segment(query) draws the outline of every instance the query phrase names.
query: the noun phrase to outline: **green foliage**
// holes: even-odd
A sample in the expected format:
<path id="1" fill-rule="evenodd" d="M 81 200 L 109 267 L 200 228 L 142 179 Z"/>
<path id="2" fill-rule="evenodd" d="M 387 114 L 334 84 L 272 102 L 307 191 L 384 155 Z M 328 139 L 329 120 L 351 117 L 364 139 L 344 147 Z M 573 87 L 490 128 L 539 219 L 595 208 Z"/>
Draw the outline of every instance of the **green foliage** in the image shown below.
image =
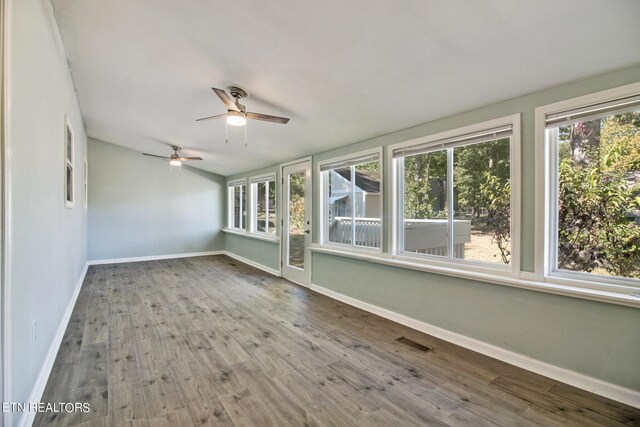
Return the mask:
<path id="1" fill-rule="evenodd" d="M 301 172 L 290 174 L 289 177 L 289 218 L 290 234 L 302 234 L 305 229 L 304 219 L 305 217 L 305 207 L 304 203 L 305 187 L 305 175 Z"/>
<path id="2" fill-rule="evenodd" d="M 501 179 L 490 172 L 486 172 L 484 181 L 481 185 L 481 193 L 483 197 L 488 203 L 487 225 L 492 231 L 492 242 L 498 246 L 502 259 L 502 263 L 508 264 L 510 260 L 510 243 L 511 239 L 510 230 L 511 194 L 510 179 Z"/>
<path id="3" fill-rule="evenodd" d="M 416 219 L 426 218 L 433 219 L 447 217 L 446 196 L 443 190 L 446 182 L 447 156 L 444 150 L 415 156 L 406 157 L 404 162 L 405 178 L 404 182 L 405 194 L 405 200 L 404 204 L 405 218 Z"/>
<path id="4" fill-rule="evenodd" d="M 607 118 L 601 121 L 600 137 L 596 148 L 588 151 L 589 162 L 580 164 L 568 155 L 562 156 L 559 166 L 558 205 L 558 268 L 583 272 L 604 271 L 615 276 L 640 278 L 640 225 L 631 221 L 628 214 L 640 209 L 640 113 L 636 112 Z"/>
<path id="5" fill-rule="evenodd" d="M 457 194 L 457 206 L 456 211 L 473 211 L 478 215 L 482 208 L 488 208 L 490 203 L 482 191 L 482 187 L 485 183 L 487 174 L 495 178 L 501 185 L 510 179 L 510 171 L 509 138 L 501 140 L 461 147 L 454 150 L 454 187 Z"/>

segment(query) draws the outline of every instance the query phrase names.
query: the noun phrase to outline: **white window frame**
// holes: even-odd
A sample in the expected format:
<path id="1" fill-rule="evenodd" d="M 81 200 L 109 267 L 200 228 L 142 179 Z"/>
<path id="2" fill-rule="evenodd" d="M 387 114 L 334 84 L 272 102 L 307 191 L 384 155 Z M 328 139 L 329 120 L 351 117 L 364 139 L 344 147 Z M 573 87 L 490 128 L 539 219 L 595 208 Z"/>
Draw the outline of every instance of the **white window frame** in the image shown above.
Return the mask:
<path id="1" fill-rule="evenodd" d="M 245 219 L 245 223 L 242 223 L 243 221 L 242 211 L 247 201 L 246 193 L 247 185 L 247 179 L 242 179 L 238 180 L 231 181 L 227 183 L 228 189 L 228 215 L 227 228 L 230 230 L 235 230 L 246 231 L 246 217 Z M 235 227 L 234 224 L 235 199 L 234 194 L 234 188 L 238 186 L 244 186 L 244 190 L 241 195 L 240 200 L 240 227 Z"/>
<path id="2" fill-rule="evenodd" d="M 520 273 L 520 260 L 521 246 L 520 242 L 521 218 L 521 157 L 520 152 L 521 142 L 520 113 L 471 125 L 389 146 L 387 154 L 392 170 L 392 183 L 391 187 L 392 195 L 389 206 L 392 218 L 391 254 L 394 259 L 415 263 L 457 269 L 462 269 L 466 271 L 518 277 Z M 404 251 L 403 238 L 404 221 L 403 180 L 403 162 L 401 158 L 393 159 L 393 152 L 399 149 L 405 149 L 419 145 L 427 145 L 433 142 L 433 150 L 437 151 L 443 140 L 492 129 L 496 129 L 508 125 L 512 126 L 512 133 L 510 147 L 511 220 L 511 261 L 509 265 L 445 257 L 426 254 L 418 254 Z M 448 176 L 448 181 L 454 178 Z M 452 168 L 452 164 L 447 167 Z"/>
<path id="3" fill-rule="evenodd" d="M 84 189 L 84 209 L 88 209 L 88 161 L 85 157 L 84 162 L 84 179 L 83 183 Z"/>
<path id="4" fill-rule="evenodd" d="M 640 296 L 640 280 L 628 278 L 613 277 L 582 272 L 560 271 L 554 271 L 556 252 L 554 248 L 557 239 L 556 214 L 557 195 L 554 189 L 558 180 L 555 172 L 557 168 L 557 159 L 552 146 L 547 140 L 546 119 L 548 115 L 568 110 L 582 108 L 622 98 L 640 94 L 640 82 L 620 87 L 554 103 L 536 108 L 535 113 L 535 124 L 536 162 L 535 166 L 536 202 L 535 239 L 535 279 L 539 281 L 585 289 L 592 291 L 599 291 L 636 297 Z"/>
<path id="5" fill-rule="evenodd" d="M 383 254 L 384 242 L 386 234 L 386 226 L 384 218 L 384 166 L 385 166 L 382 146 L 374 149 L 366 150 L 317 162 L 316 167 L 316 174 L 319 190 L 318 198 L 320 209 L 319 234 L 319 244 L 322 246 L 370 254 Z M 381 230 L 380 231 L 380 248 L 371 247 L 329 241 L 329 231 L 326 223 L 329 216 L 329 206 L 327 198 L 329 193 L 328 182 L 321 168 L 326 165 L 348 161 L 372 155 L 378 155 L 380 166 L 380 198 L 379 205 Z M 354 200 L 355 185 L 352 185 L 352 200 Z"/>
<path id="6" fill-rule="evenodd" d="M 271 173 L 267 174 L 249 177 L 250 207 L 248 211 L 249 215 L 249 222 L 248 233 L 253 234 L 262 238 L 276 241 L 278 240 L 279 230 L 278 195 L 278 186 L 276 173 Z M 276 218 L 275 225 L 275 232 L 273 233 L 262 232 L 257 230 L 257 204 L 258 190 L 257 188 L 259 183 L 272 182 L 275 188 L 275 195 L 274 206 Z M 269 187 L 267 187 L 266 195 L 268 204 Z"/>
<path id="7" fill-rule="evenodd" d="M 64 122 L 64 142 L 63 146 L 64 152 L 64 173 L 63 177 L 64 187 L 63 193 L 65 205 L 65 208 L 71 209 L 74 205 L 75 199 L 75 136 L 69 117 L 65 113 Z M 67 169 L 71 168 L 70 185 L 67 181 Z M 67 143 L 69 140 L 71 158 L 67 158 Z M 71 190 L 71 194 L 68 193 L 69 187 Z"/>

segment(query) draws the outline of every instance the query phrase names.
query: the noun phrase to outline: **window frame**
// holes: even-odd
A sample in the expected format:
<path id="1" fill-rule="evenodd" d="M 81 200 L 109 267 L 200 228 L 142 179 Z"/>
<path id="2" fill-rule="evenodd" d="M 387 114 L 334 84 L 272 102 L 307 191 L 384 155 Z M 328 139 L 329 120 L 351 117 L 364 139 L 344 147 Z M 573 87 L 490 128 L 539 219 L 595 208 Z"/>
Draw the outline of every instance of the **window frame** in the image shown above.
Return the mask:
<path id="1" fill-rule="evenodd" d="M 392 232 L 390 249 L 391 257 L 400 261 L 457 269 L 480 273 L 486 273 L 502 276 L 520 277 L 521 273 L 520 267 L 521 243 L 520 236 L 521 230 L 521 116 L 520 113 L 470 125 L 388 146 L 387 156 L 391 166 L 392 174 L 390 210 L 392 219 Z M 509 265 L 423 254 L 404 252 L 403 236 L 404 220 L 403 158 L 393 159 L 393 152 L 400 149 L 405 149 L 420 145 L 425 145 L 425 152 L 430 152 L 442 150 L 442 140 L 459 137 L 465 135 L 500 128 L 508 125 L 512 126 L 512 132 L 510 144 L 511 226 L 511 261 Z M 447 181 L 454 180 L 452 175 L 447 177 Z M 454 160 L 448 156 L 448 164 Z M 448 166 L 448 171 L 452 168 L 452 164 Z"/>
<path id="2" fill-rule="evenodd" d="M 384 190 L 385 186 L 384 177 L 384 170 L 385 164 L 383 155 L 384 153 L 383 147 L 377 147 L 377 148 L 365 150 L 320 161 L 316 165 L 316 177 L 318 184 L 319 192 L 318 197 L 320 209 L 319 228 L 318 240 L 320 246 L 342 250 L 349 250 L 358 253 L 383 255 L 384 243 L 386 235 L 386 225 L 384 215 Z M 380 222 L 380 247 L 371 247 L 356 245 L 355 243 L 349 244 L 329 241 L 328 229 L 326 221 L 329 216 L 329 206 L 327 198 L 329 193 L 328 183 L 328 179 L 325 179 L 325 175 L 321 168 L 327 165 L 355 160 L 363 157 L 377 155 L 380 169 L 380 198 L 379 202 Z M 352 196 L 355 189 L 352 184 Z"/>
<path id="3" fill-rule="evenodd" d="M 582 108 L 640 94 L 640 83 L 631 84 L 541 106 L 535 109 L 535 141 L 536 145 L 535 162 L 536 213 L 535 218 L 535 267 L 534 278 L 539 281 L 585 289 L 585 290 L 618 293 L 636 297 L 640 295 L 640 279 L 607 276 L 590 273 L 555 270 L 557 252 L 554 247 L 557 243 L 557 157 L 554 143 L 547 139 L 547 116 L 564 111 Z"/>
<path id="4" fill-rule="evenodd" d="M 247 229 L 248 234 L 256 235 L 264 239 L 268 239 L 276 241 L 279 239 L 279 230 L 278 187 L 277 174 L 274 172 L 266 174 L 248 177 L 249 187 L 249 191 L 250 209 L 248 209 L 249 218 L 248 222 L 249 226 Z M 272 181 L 275 188 L 274 204 L 275 217 L 274 234 L 257 230 L 257 206 L 258 184 Z"/>
<path id="5" fill-rule="evenodd" d="M 69 118 L 67 114 L 65 114 L 64 121 L 64 141 L 63 145 L 64 153 L 64 169 L 63 180 L 64 186 L 63 195 L 65 204 L 65 208 L 69 209 L 73 208 L 75 201 L 75 135 Z M 68 169 L 72 170 L 70 176 L 66 175 Z M 68 150 L 67 144 L 70 144 L 70 150 Z M 70 158 L 66 155 L 70 152 Z"/>
<path id="6" fill-rule="evenodd" d="M 247 198 L 246 190 L 247 188 L 247 180 L 245 179 L 229 181 L 227 184 L 228 189 L 227 194 L 228 214 L 227 227 L 229 230 L 240 231 L 245 231 L 247 230 L 246 226 L 247 218 L 245 217 L 243 222 L 242 208 L 246 206 Z M 236 186 L 243 186 L 244 190 L 241 195 L 240 200 L 240 217 L 241 227 L 235 227 L 234 220 L 235 201 L 234 192 Z"/>
<path id="7" fill-rule="evenodd" d="M 84 179 L 83 183 L 84 189 L 84 209 L 88 209 L 88 191 L 89 193 L 88 186 L 88 161 L 86 157 L 84 160 Z"/>

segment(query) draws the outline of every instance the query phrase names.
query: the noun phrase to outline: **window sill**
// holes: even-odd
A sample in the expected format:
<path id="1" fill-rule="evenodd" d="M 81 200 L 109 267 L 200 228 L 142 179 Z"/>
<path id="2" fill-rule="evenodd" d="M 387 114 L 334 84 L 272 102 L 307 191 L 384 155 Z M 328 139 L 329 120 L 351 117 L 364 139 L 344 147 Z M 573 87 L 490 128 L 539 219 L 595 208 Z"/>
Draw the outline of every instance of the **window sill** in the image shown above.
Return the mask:
<path id="1" fill-rule="evenodd" d="M 266 234 L 266 233 L 262 234 L 249 232 L 245 230 L 229 228 L 223 228 L 223 232 L 231 234 L 259 240 L 266 241 L 274 243 L 278 243 L 280 240 L 278 236 Z"/>
<path id="2" fill-rule="evenodd" d="M 327 242 L 320 244 L 312 244 L 312 248 L 325 249 L 330 252 L 347 253 L 351 254 L 352 253 L 361 255 L 366 256 L 382 257 L 383 253 L 381 248 L 355 245 L 344 244 L 332 242 Z"/>
<path id="3" fill-rule="evenodd" d="M 469 271 L 448 267 L 430 265 L 420 262 L 367 253 L 357 252 L 317 245 L 311 245 L 312 252 L 344 257 L 380 264 L 455 277 L 480 281 L 492 284 L 508 286 L 566 296 L 579 298 L 634 307 L 640 307 L 640 292 L 633 294 L 581 287 L 580 282 L 564 283 L 552 283 L 544 281 L 526 279 L 498 274 Z"/>

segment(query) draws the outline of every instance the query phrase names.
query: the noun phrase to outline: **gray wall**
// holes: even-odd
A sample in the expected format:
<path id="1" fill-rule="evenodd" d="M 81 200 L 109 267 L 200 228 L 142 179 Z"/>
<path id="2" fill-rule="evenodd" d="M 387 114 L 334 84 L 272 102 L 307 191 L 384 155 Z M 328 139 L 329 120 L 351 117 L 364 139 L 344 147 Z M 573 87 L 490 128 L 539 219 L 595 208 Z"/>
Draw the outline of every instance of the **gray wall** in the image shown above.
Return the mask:
<path id="1" fill-rule="evenodd" d="M 89 260 L 95 260 L 199 252 L 224 249 L 224 237 L 221 231 L 225 209 L 225 180 L 221 176 L 184 166 L 180 174 L 171 174 L 168 161 L 145 156 L 140 153 L 120 146 L 89 138 L 89 203 L 88 236 Z"/>
<path id="2" fill-rule="evenodd" d="M 24 402 L 28 399 L 86 262 L 86 213 L 82 188 L 83 166 L 86 150 L 86 137 L 65 54 L 54 18 L 50 2 L 39 0 L 12 1 L 11 16 L 10 77 L 9 139 L 9 187 L 11 240 L 7 249 L 10 254 L 8 289 L 11 298 L 6 301 L 10 308 L 10 344 L 12 395 L 4 396 L 5 401 Z M 68 114 L 75 133 L 75 181 L 76 203 L 72 209 L 66 209 L 64 201 L 64 113 Z M 33 343 L 31 338 L 32 322 L 37 320 L 37 339 Z M 14 423 L 20 417 L 16 413 Z"/>
<path id="3" fill-rule="evenodd" d="M 640 390 L 640 332 L 640 309 L 544 293 L 413 271 L 330 255 L 315 253 L 312 257 L 312 280 L 314 284 L 396 312 L 551 364 L 636 390 Z M 313 156 L 314 172 L 319 161 L 376 147 L 384 146 L 496 118 L 518 113 L 522 114 L 522 270 L 534 271 L 534 109 L 538 106 L 622 85 L 640 81 L 640 64 L 633 67 L 578 81 L 470 111 Z M 233 251 L 248 253 L 253 240 L 234 241 Z M 384 170 L 385 189 L 391 186 L 391 174 Z M 387 210 L 386 191 L 383 218 L 389 224 L 390 214 Z M 319 219 L 319 204 L 314 202 L 314 224 Z M 314 201 L 317 202 L 319 183 L 314 181 Z M 314 242 L 318 242 L 318 229 L 314 227 L 313 234 Z M 273 250 L 276 255 L 280 248 L 274 245 Z M 250 176 L 250 172 L 232 177 Z M 260 253 L 260 260 L 267 256 Z M 383 246 L 388 249 L 386 239 Z"/>

